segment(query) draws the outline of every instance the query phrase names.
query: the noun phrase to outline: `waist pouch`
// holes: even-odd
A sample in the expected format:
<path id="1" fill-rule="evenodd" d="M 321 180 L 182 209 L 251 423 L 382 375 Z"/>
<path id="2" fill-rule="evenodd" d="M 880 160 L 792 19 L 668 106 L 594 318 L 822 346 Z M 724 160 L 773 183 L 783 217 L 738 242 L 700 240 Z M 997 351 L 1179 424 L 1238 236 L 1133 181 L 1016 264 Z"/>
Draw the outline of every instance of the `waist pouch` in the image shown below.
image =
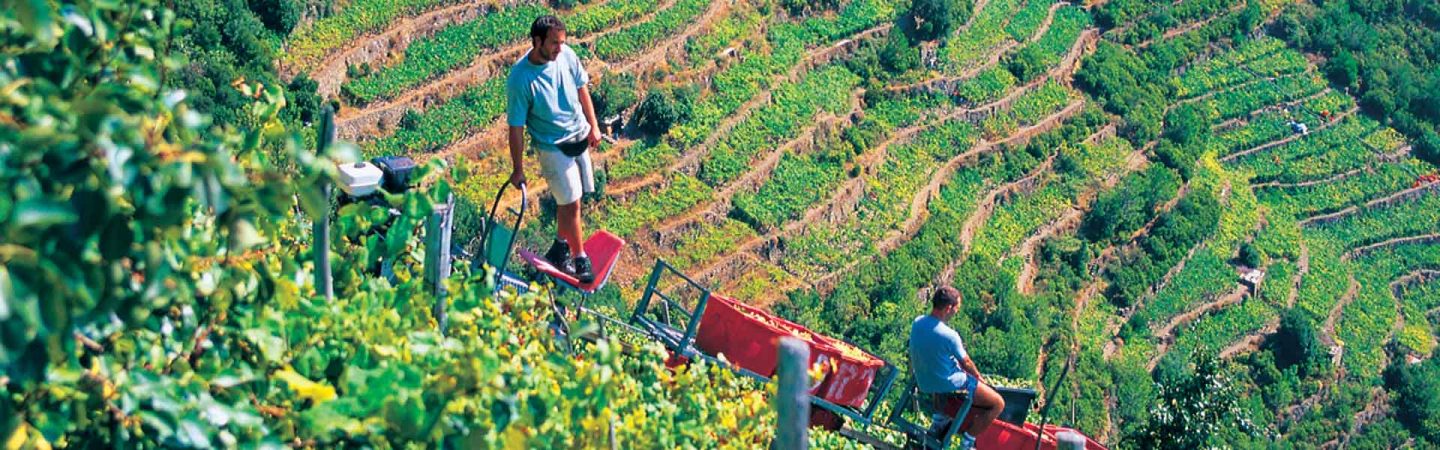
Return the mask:
<path id="1" fill-rule="evenodd" d="M 567 156 L 572 157 L 578 157 L 585 153 L 589 149 L 589 144 L 587 140 L 583 139 L 577 142 L 568 142 L 557 143 L 556 145 L 561 152 Z"/>

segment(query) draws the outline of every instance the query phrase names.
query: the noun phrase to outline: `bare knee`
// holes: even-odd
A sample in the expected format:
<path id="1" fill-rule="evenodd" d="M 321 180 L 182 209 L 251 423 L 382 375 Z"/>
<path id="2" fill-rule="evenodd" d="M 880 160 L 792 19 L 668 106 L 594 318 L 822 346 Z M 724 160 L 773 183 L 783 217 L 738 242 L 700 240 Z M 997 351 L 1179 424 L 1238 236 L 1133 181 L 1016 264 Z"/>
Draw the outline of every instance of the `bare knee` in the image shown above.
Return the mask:
<path id="1" fill-rule="evenodd" d="M 998 411 L 1003 409 L 1005 405 L 1004 399 L 994 389 L 987 385 L 978 385 L 976 403 L 986 409 Z"/>

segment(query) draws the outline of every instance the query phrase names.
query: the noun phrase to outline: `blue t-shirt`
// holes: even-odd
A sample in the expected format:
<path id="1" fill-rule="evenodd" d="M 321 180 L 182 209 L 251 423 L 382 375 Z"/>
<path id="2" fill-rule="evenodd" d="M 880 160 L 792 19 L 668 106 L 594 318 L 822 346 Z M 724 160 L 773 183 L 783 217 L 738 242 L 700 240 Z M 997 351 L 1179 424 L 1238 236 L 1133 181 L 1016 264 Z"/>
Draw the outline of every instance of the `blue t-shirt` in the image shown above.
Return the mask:
<path id="1" fill-rule="evenodd" d="M 964 387 L 969 375 L 961 367 L 959 363 L 968 357 L 960 336 L 942 321 L 928 314 L 917 317 L 912 324 L 909 341 L 909 356 L 910 364 L 920 391 L 927 393 L 957 392 Z"/>
<path id="2" fill-rule="evenodd" d="M 562 45 L 556 60 L 540 65 L 530 62 L 528 52 L 513 65 L 507 79 L 507 122 L 510 127 L 526 127 L 534 148 L 550 151 L 559 151 L 556 143 L 577 141 L 584 138 L 590 131 L 588 122 L 584 114 L 578 90 L 589 82 L 589 78 L 575 52 L 567 45 Z"/>

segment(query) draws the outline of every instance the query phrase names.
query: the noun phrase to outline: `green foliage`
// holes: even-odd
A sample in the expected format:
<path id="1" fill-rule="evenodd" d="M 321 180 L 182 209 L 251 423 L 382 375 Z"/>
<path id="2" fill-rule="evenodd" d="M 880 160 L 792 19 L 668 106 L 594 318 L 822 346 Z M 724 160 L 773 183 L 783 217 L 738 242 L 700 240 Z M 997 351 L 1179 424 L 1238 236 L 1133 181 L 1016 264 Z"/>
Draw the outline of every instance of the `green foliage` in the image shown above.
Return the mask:
<path id="1" fill-rule="evenodd" d="M 316 183 L 334 178 L 332 157 L 354 158 L 354 148 L 343 144 L 322 157 L 300 149 L 299 140 L 280 120 L 285 96 L 279 85 L 241 84 L 255 127 L 206 127 L 210 122 L 153 77 L 176 56 L 144 57 L 166 40 L 175 14 L 150 1 L 157 22 L 131 27 L 123 40 L 112 26 L 128 18 L 131 5 L 80 5 L 65 23 L 43 8 L 25 13 L 23 29 L 7 16 L 0 82 L 8 86 L 0 148 L 6 148 L 0 178 L 11 188 L 0 195 L 0 234 L 6 235 L 0 277 L 3 306 L 0 364 L 5 372 L 4 428 L 8 447 L 35 448 L 81 444 L 108 447 L 234 447 L 240 442 L 269 449 L 298 443 L 318 447 L 577 447 L 752 448 L 770 441 L 774 416 L 762 388 L 722 367 L 697 363 L 671 371 L 663 349 L 652 343 L 622 356 L 625 345 L 613 339 L 581 346 L 577 355 L 564 354 L 549 328 L 543 295 L 494 294 L 490 278 L 461 264 L 449 285 L 449 335 L 435 332 L 432 289 L 419 275 L 418 232 L 421 222 L 464 172 L 441 173 L 436 162 L 417 173 L 424 189 L 386 199 L 386 205 L 350 204 L 333 213 L 336 298 L 324 298 L 310 285 L 313 244 L 303 237 L 307 217 L 327 216 Z M 95 39 L 57 40 L 54 31 L 77 33 L 81 23 L 103 30 Z M 394 278 L 375 277 L 369 267 L 380 259 L 394 263 Z M 70 71 L 77 78 L 61 82 L 44 71 Z M 835 436 L 817 433 L 817 442 L 835 442 Z"/>
<path id="2" fill-rule="evenodd" d="M 750 168 L 753 157 L 766 149 L 775 148 L 799 136 L 803 126 L 814 123 L 814 117 L 822 111 L 837 115 L 848 113 L 852 94 L 859 81 L 858 77 L 839 66 L 830 66 L 811 71 L 799 83 L 782 86 L 774 93 L 769 104 L 754 112 L 716 143 L 701 163 L 699 178 L 712 186 L 718 186 L 731 182 Z"/>
<path id="3" fill-rule="evenodd" d="M 811 15 L 825 11 L 833 10 L 840 6 L 841 0 L 781 0 L 780 3 L 790 15 L 795 17 Z"/>
<path id="4" fill-rule="evenodd" d="M 1170 113 L 1166 120 L 1165 129 L 1165 137 L 1179 146 L 1195 147 L 1204 145 L 1203 140 L 1211 135 L 1209 113 L 1203 110 L 1205 103 L 1189 103 L 1178 107 Z"/>
<path id="5" fill-rule="evenodd" d="M 1098 97 L 1106 110 L 1119 115 L 1125 119 L 1123 130 L 1133 141 L 1142 142 L 1158 136 L 1161 116 L 1164 110 L 1166 92 L 1158 81 L 1156 74 L 1151 73 L 1145 63 L 1132 51 L 1120 46 L 1102 42 L 1094 53 L 1081 67 L 1075 75 L 1076 85 Z"/>
<path id="6" fill-rule="evenodd" d="M 301 18 L 303 4 L 298 0 L 249 0 L 251 9 L 256 13 L 267 28 L 282 35 L 288 35 L 298 24 Z"/>
<path id="7" fill-rule="evenodd" d="M 357 79 L 349 80 L 342 86 L 342 93 L 358 102 L 366 103 L 396 96 L 437 74 L 442 74 L 472 61 L 477 51 L 492 50 L 505 44 L 523 40 L 528 33 L 530 23 L 536 17 L 550 12 L 545 8 L 533 5 L 519 5 L 490 12 L 476 19 L 447 27 L 424 39 L 416 42 L 406 48 L 404 56 L 398 63 Z"/>
<path id="8" fill-rule="evenodd" d="M 954 74 L 981 64 L 1001 45 L 1009 38 L 1004 29 L 1006 21 L 1019 9 L 1020 4 L 1019 0 L 998 0 L 986 2 L 983 8 L 975 13 L 975 17 L 969 27 L 947 36 L 943 44 L 940 57 L 946 71 Z"/>
<path id="9" fill-rule="evenodd" d="M 362 103 L 392 98 L 436 76 L 464 66 L 475 60 L 477 51 L 495 50 L 502 46 L 526 41 L 530 25 L 536 17 L 555 12 L 543 6 L 526 4 L 505 7 L 481 16 L 474 20 L 452 25 L 406 48 L 404 57 L 397 63 L 372 74 L 345 82 L 341 93 Z M 580 38 L 651 12 L 659 3 L 655 0 L 617 0 L 560 15 L 567 28 L 567 38 Z"/>
<path id="10" fill-rule="evenodd" d="M 1241 392 L 1219 361 L 1210 354 L 1197 353 L 1190 356 L 1193 372 L 1166 379 L 1160 383 L 1157 402 L 1148 421 L 1132 438 L 1138 448 L 1173 449 L 1206 448 L 1224 444 L 1216 439 L 1219 432 L 1237 429 L 1249 433 L 1253 426 L 1240 407 Z"/>
<path id="11" fill-rule="evenodd" d="M 652 88 L 647 94 L 637 110 L 635 121 L 637 128 L 652 135 L 665 135 L 675 124 L 686 122 L 692 119 L 698 91 L 692 87 L 686 86 L 665 86 L 657 88 Z"/>
<path id="12" fill-rule="evenodd" d="M 636 57 L 641 50 L 675 34 L 685 26 L 694 22 L 710 3 L 704 0 L 677 0 L 674 5 L 660 12 L 651 20 L 637 24 L 599 38 L 594 45 L 594 55 L 602 60 L 613 61 L 627 57 Z"/>
<path id="13" fill-rule="evenodd" d="M 638 100 L 637 87 L 635 77 L 628 73 L 607 73 L 601 80 L 593 91 L 593 105 L 597 116 L 602 119 L 617 115 L 634 105 Z"/>
<path id="14" fill-rule="evenodd" d="M 1284 311 L 1281 315 L 1280 324 L 1275 334 L 1268 337 L 1263 347 L 1273 353 L 1276 369 L 1285 370 L 1294 367 L 1301 378 L 1306 378 L 1323 373 L 1329 361 L 1329 351 L 1319 340 L 1316 323 L 1300 310 L 1291 308 Z"/>
<path id="15" fill-rule="evenodd" d="M 299 27 L 287 41 L 285 51 L 278 55 L 282 64 L 312 70 L 325 56 L 347 44 L 356 37 L 375 32 L 393 24 L 396 20 L 432 8 L 449 4 L 459 3 L 459 0 L 352 0 L 336 13 L 316 20 L 307 26 Z"/>
<path id="16" fill-rule="evenodd" d="M 965 23 L 970 16 L 972 6 L 970 2 L 962 0 L 912 0 L 906 15 L 907 23 L 913 30 L 914 36 L 920 40 L 934 40 L 947 35 L 959 25 Z"/>
<path id="17" fill-rule="evenodd" d="M 1005 29 L 1012 39 L 1021 42 L 1028 41 L 1045 20 L 1051 7 L 1056 3 L 1048 0 L 1027 0 L 1023 8 L 1014 16 L 1010 20 Z"/>
<path id="18" fill-rule="evenodd" d="M 1149 235 L 1142 238 L 1138 251 L 1122 256 L 1119 262 L 1107 269 L 1111 283 L 1107 290 L 1107 296 L 1120 307 L 1132 306 L 1171 268 L 1184 258 L 1191 249 L 1213 233 L 1218 222 L 1220 214 L 1219 204 L 1213 193 L 1206 190 L 1194 190 L 1182 198 L 1172 210 L 1159 217 L 1157 223 Z"/>
<path id="19" fill-rule="evenodd" d="M 1393 120 L 1396 128 L 1418 141 L 1419 154 L 1435 163 L 1439 141 L 1434 139 L 1440 122 L 1440 78 L 1436 74 L 1437 63 L 1433 53 L 1415 50 L 1434 48 L 1440 37 L 1435 26 L 1435 12 L 1440 10 L 1431 2 L 1420 0 L 1371 1 L 1367 0 L 1343 0 L 1314 5 L 1296 5 L 1286 10 L 1280 21 L 1283 36 L 1294 46 L 1329 57 L 1325 71 L 1337 85 L 1355 87 L 1365 109 L 1380 118 Z"/>
<path id="20" fill-rule="evenodd" d="M 1082 29 L 1090 26 L 1090 17 L 1083 9 L 1075 7 L 1062 7 L 1056 11 L 1054 20 L 1047 31 L 1039 39 L 1006 58 L 1006 65 L 1020 82 L 1029 82 L 1045 72 L 1047 68 L 1057 65 L 1078 39 Z"/>
<path id="21" fill-rule="evenodd" d="M 912 43 L 905 33 L 890 33 L 886 38 L 884 45 L 878 52 L 879 63 L 891 73 L 902 73 L 920 68 L 921 64 L 919 51 Z"/>
<path id="22" fill-rule="evenodd" d="M 191 106 L 201 113 L 211 116 L 216 124 L 253 126 L 248 110 L 253 99 L 230 86 L 237 81 L 284 86 L 271 67 L 274 52 L 268 41 L 271 33 L 242 0 L 199 0 L 177 3 L 174 12 L 180 20 L 176 25 L 174 40 L 158 43 L 153 51 L 169 54 L 184 54 L 188 62 L 176 61 L 158 76 L 158 81 L 168 88 L 185 90 Z M 318 109 L 303 111 L 295 107 L 296 115 L 318 115 Z M 293 94 L 301 96 L 313 95 L 313 89 L 307 92 L 298 91 Z M 313 107 L 318 107 L 318 103 L 308 102 Z"/>
<path id="23" fill-rule="evenodd" d="M 504 112 L 506 98 L 504 88 L 505 77 L 491 79 L 479 85 L 468 88 L 439 106 L 429 108 L 416 115 L 407 114 L 409 120 L 402 120 L 402 126 L 389 136 L 366 142 L 364 151 L 368 155 L 393 154 L 413 156 L 431 152 L 453 143 L 462 137 L 493 124 Z"/>
<path id="24" fill-rule="evenodd" d="M 1433 356 L 1418 364 L 1411 364 L 1401 361 L 1395 361 L 1386 372 L 1385 384 L 1393 393 L 1396 405 L 1396 417 L 1413 432 L 1431 443 L 1440 442 L 1440 387 L 1433 382 L 1440 376 L 1440 361 Z"/>
<path id="25" fill-rule="evenodd" d="M 1102 192 L 1081 224 L 1080 235 L 1093 242 L 1115 242 L 1125 239 L 1145 225 L 1157 211 L 1158 207 L 1176 195 L 1180 186 L 1180 178 L 1175 172 L 1165 167 L 1157 165 L 1125 177 L 1116 188 Z"/>

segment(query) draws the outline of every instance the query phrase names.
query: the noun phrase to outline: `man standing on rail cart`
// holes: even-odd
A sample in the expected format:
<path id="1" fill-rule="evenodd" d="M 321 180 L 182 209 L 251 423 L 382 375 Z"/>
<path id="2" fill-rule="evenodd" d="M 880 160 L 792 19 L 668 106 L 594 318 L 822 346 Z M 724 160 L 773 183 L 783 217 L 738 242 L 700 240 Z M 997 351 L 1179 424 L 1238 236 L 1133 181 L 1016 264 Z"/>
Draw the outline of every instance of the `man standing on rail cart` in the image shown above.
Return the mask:
<path id="1" fill-rule="evenodd" d="M 964 417 L 955 417 L 963 403 L 965 392 L 973 390 L 975 396 L 972 407 L 978 414 L 968 428 L 963 429 L 963 449 L 974 448 L 975 437 L 982 434 L 1004 409 L 1004 400 L 993 388 L 984 383 L 984 379 L 968 355 L 958 334 L 945 323 L 959 311 L 961 296 L 958 290 L 948 285 L 936 290 L 931 299 L 932 308 L 929 314 L 917 317 L 912 324 L 908 347 L 910 365 L 921 394 L 928 394 L 936 412 L 960 421 Z M 948 423 L 938 423 L 931 430 L 948 429 Z"/>
<path id="2" fill-rule="evenodd" d="M 511 67 L 507 81 L 507 106 L 508 144 L 514 167 L 509 181 L 518 187 L 526 182 L 523 166 L 523 134 L 527 129 L 549 191 L 557 203 L 557 238 L 545 255 L 546 259 L 565 272 L 573 274 L 582 284 L 595 280 L 591 263 L 583 248 L 582 225 L 580 215 L 582 194 L 594 191 L 593 168 L 588 150 L 600 144 L 600 134 L 588 86 L 589 78 L 575 52 L 566 43 L 566 27 L 557 17 L 546 15 L 536 19 L 531 26 L 532 49 Z"/>

